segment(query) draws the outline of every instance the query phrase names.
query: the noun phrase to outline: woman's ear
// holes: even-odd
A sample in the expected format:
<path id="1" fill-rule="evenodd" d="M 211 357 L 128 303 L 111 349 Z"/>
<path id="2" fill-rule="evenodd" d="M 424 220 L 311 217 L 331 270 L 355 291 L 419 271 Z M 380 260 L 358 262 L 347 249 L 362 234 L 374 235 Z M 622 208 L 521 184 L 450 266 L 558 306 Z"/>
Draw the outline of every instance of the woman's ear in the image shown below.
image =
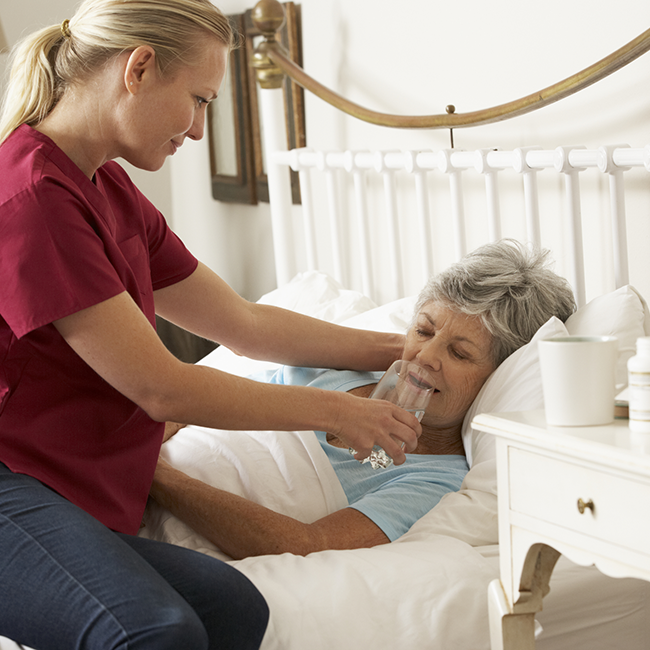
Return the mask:
<path id="1" fill-rule="evenodd" d="M 131 52 L 127 61 L 124 74 L 124 81 L 127 91 L 131 94 L 137 94 L 145 84 L 157 76 L 155 56 L 155 52 L 151 46 L 144 46 L 140 46 Z"/>

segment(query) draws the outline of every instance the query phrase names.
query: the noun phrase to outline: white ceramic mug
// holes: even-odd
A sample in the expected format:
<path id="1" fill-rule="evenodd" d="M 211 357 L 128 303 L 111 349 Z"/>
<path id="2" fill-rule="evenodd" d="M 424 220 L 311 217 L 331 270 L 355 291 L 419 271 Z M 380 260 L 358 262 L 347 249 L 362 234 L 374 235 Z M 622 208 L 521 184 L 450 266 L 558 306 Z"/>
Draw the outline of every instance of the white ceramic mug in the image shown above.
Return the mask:
<path id="1" fill-rule="evenodd" d="M 615 368 L 617 359 L 618 341 L 614 336 L 560 336 L 539 341 L 539 355 L 547 424 L 554 426 L 585 426 L 609 424 L 614 420 L 615 382 Z"/>

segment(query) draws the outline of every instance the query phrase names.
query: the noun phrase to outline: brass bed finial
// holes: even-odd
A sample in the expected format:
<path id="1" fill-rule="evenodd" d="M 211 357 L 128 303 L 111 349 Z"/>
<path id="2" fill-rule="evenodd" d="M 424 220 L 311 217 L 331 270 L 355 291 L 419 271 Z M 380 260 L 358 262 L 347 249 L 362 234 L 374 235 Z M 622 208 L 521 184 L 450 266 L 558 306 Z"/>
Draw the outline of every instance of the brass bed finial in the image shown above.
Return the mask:
<path id="1" fill-rule="evenodd" d="M 272 46 L 288 58 L 288 53 L 276 39 L 275 35 L 283 26 L 285 19 L 283 7 L 277 0 L 260 0 L 255 6 L 252 12 L 252 19 L 254 24 L 264 37 L 264 41 L 257 45 L 254 51 L 252 65 L 255 69 L 258 82 L 262 88 L 271 89 L 281 87 L 285 77 L 285 73 L 280 65 L 269 56 L 269 50 Z"/>
<path id="2" fill-rule="evenodd" d="M 266 38 L 256 49 L 253 65 L 257 71 L 261 87 L 280 87 L 284 73 L 301 86 L 342 111 L 364 121 L 386 127 L 428 129 L 471 127 L 496 122 L 528 113 L 565 98 L 593 84 L 621 68 L 650 50 L 650 28 L 621 48 L 587 68 L 549 87 L 516 100 L 492 107 L 468 113 L 454 113 L 415 116 L 387 114 L 368 109 L 348 100 L 315 80 L 293 61 L 275 37 L 274 25 L 281 26 L 280 14 L 284 15 L 282 6 L 278 0 L 260 0 L 254 8 L 253 21 Z"/>

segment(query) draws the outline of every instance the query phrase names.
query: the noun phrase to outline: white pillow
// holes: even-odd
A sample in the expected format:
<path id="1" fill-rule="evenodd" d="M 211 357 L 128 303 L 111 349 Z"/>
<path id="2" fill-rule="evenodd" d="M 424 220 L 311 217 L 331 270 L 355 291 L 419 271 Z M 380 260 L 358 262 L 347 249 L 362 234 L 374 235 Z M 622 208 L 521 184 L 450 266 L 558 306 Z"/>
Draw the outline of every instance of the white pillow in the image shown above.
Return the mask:
<path id="1" fill-rule="evenodd" d="M 564 325 L 557 317 L 553 317 L 538 330 L 531 341 L 514 352 L 494 371 L 483 386 L 466 415 L 463 424 L 462 435 L 469 466 L 494 458 L 494 436 L 485 433 L 474 431 L 471 427 L 471 422 L 476 415 L 483 413 L 533 410 L 543 408 L 543 398 L 539 365 L 538 342 L 545 338 L 568 334 Z"/>
<path id="2" fill-rule="evenodd" d="M 347 327 L 402 334 L 406 332 L 412 320 L 417 297 L 415 296 L 409 296 L 386 304 L 364 312 L 352 317 L 343 320 L 340 324 Z"/>
<path id="3" fill-rule="evenodd" d="M 298 273 L 289 283 L 262 296 L 258 302 L 262 304 L 272 305 L 338 324 L 377 307 L 371 299 L 358 292 L 346 289 L 337 281 L 325 273 L 317 271 Z M 261 361 L 239 356 L 224 346 L 220 346 L 200 361 L 201 365 L 207 365 L 239 376 L 246 377 L 276 368 L 280 364 L 266 361 Z"/>
<path id="4" fill-rule="evenodd" d="M 359 292 L 345 289 L 340 283 L 325 273 L 317 271 L 309 271 L 298 274 L 287 284 L 266 294 L 259 299 L 259 303 L 277 306 L 334 323 L 337 323 L 378 306 L 372 300 Z"/>
<path id="5" fill-rule="evenodd" d="M 618 338 L 618 351 L 619 355 L 616 370 L 616 382 L 620 385 L 627 385 L 627 360 L 636 353 L 636 339 L 645 335 L 648 330 L 647 322 L 650 316 L 647 305 L 638 292 L 629 284 L 615 291 L 598 297 L 581 308 L 567 320 L 566 325 L 569 335 L 576 335 L 603 336 L 610 335 Z"/>

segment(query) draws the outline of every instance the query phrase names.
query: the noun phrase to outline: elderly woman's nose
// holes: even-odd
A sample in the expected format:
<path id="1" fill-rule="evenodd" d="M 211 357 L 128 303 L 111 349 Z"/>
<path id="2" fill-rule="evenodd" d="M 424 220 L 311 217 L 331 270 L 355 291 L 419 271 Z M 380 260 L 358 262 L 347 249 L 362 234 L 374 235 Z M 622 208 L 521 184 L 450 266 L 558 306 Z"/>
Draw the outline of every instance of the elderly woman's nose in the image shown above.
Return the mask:
<path id="1" fill-rule="evenodd" d="M 430 367 L 435 371 L 441 370 L 441 357 L 442 347 L 438 341 L 434 338 L 421 346 L 416 355 L 416 361 L 421 365 L 425 367 Z"/>

